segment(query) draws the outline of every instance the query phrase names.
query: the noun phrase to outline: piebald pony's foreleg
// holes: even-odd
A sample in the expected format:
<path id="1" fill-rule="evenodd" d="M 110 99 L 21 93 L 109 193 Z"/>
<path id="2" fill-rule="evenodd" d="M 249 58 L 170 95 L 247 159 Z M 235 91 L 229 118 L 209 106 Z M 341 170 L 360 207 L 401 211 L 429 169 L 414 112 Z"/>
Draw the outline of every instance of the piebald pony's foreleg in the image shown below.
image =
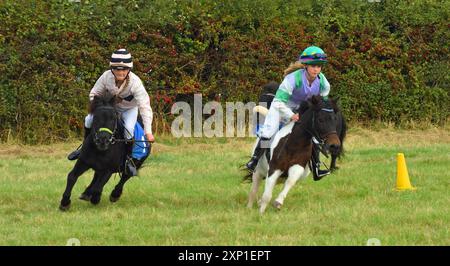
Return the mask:
<path id="1" fill-rule="evenodd" d="M 280 193 L 276 200 L 274 202 L 274 206 L 278 209 L 280 209 L 283 204 L 286 197 L 289 191 L 296 183 L 299 179 L 304 177 L 308 175 L 309 173 L 309 169 L 304 170 L 306 169 L 297 163 L 289 168 L 287 181 L 286 179 L 283 189 Z"/>
<path id="2" fill-rule="evenodd" d="M 266 208 L 272 197 L 272 195 L 273 189 L 276 183 L 278 178 L 282 175 L 282 171 L 277 169 L 268 177 L 266 179 L 264 192 L 261 200 L 260 213 L 261 214 L 263 214 Z"/>

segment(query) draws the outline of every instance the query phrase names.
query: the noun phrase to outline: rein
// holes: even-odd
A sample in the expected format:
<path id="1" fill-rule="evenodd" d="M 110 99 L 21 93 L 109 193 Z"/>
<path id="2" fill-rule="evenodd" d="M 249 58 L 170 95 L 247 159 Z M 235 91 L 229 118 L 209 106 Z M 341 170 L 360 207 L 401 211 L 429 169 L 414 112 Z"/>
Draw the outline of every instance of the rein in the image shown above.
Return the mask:
<path id="1" fill-rule="evenodd" d="M 326 156 L 328 159 L 328 156 L 324 151 L 323 147 L 325 143 L 325 142 L 320 136 L 317 132 L 315 128 L 315 122 L 314 124 L 315 118 L 315 114 L 313 110 L 312 112 L 312 131 L 305 128 L 305 131 L 311 135 L 312 136 L 312 140 L 319 148 L 320 152 Z M 331 109 L 322 108 L 321 110 L 323 111 L 330 112 L 335 112 L 333 111 L 335 110 Z M 282 144 L 281 149 L 282 151 L 285 148 L 287 141 Z M 304 122 L 305 120 L 300 119 L 300 120 L 296 122 L 294 122 L 299 124 Z M 331 133 L 327 133 L 325 137 L 326 137 L 334 132 L 329 132 Z M 278 159 L 281 153 L 278 153 L 277 158 Z"/>
<path id="2" fill-rule="evenodd" d="M 319 134 L 318 133 L 315 127 L 315 112 L 313 112 L 312 119 L 312 123 L 311 130 L 306 129 L 306 130 L 312 137 L 312 141 L 319 147 L 319 151 L 325 156 L 328 158 L 329 157 L 324 151 L 325 140 L 326 140 L 329 135 L 333 134 L 337 134 L 337 132 L 335 131 L 331 131 L 327 133 L 323 137 Z M 334 112 L 334 110 L 329 108 L 321 108 L 320 112 L 321 111 L 327 112 L 329 113 Z"/>
<path id="3" fill-rule="evenodd" d="M 101 132 L 106 132 L 110 134 L 111 134 L 111 136 L 108 141 L 112 145 L 118 142 L 131 143 L 129 142 L 136 143 L 151 143 L 147 140 L 137 140 L 133 139 L 117 138 L 115 136 L 117 130 L 117 126 L 120 122 L 125 131 L 129 133 L 130 136 L 131 134 L 126 128 L 124 125 L 122 120 L 118 118 L 117 114 L 116 112 L 115 118 L 115 122 L 114 124 L 115 126 L 113 130 L 110 129 L 105 127 L 99 128 L 96 132 L 95 130 L 94 141 L 98 138 L 97 134 Z M 98 108 L 107 109 L 116 110 L 112 107 L 106 106 L 103 106 Z M 146 148 L 141 146 L 135 145 L 141 148 Z"/>
<path id="4" fill-rule="evenodd" d="M 131 140 L 123 138 L 114 138 L 114 141 L 117 142 L 122 142 L 127 143 L 131 142 L 136 143 L 151 143 L 147 140 L 139 140 L 131 139 Z M 127 130 L 125 126 L 123 126 L 123 124 L 121 120 L 119 120 L 122 124 L 123 127 L 125 131 L 131 135 L 131 133 Z M 146 148 L 141 146 L 140 146 L 136 144 L 136 146 L 137 146 L 141 148 Z"/>
<path id="5" fill-rule="evenodd" d="M 114 136 L 116 132 L 117 128 L 117 112 L 115 116 L 114 115 L 115 120 L 114 125 L 114 129 L 112 130 L 108 128 L 104 127 L 102 127 L 95 131 L 94 138 L 94 142 L 97 142 L 98 140 L 98 134 L 102 132 L 105 132 L 111 134 L 111 136 L 108 140 L 108 141 L 110 144 L 114 144 L 115 143 L 115 139 Z M 108 106 L 102 106 L 97 109 L 102 109 L 113 110 L 115 113 L 115 108 Z"/>

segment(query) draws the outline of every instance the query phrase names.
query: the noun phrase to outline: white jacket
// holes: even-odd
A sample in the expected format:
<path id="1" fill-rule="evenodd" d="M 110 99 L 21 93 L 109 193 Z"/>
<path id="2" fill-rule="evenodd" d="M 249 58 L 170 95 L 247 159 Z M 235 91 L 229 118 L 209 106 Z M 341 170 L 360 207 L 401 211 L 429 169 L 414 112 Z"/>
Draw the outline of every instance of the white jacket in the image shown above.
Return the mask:
<path id="1" fill-rule="evenodd" d="M 152 133 L 152 127 L 153 113 L 150 104 L 150 98 L 142 83 L 141 79 L 136 75 L 130 71 L 129 76 L 130 80 L 128 86 L 125 87 L 126 81 L 120 87 L 116 87 L 115 78 L 111 70 L 106 70 L 96 82 L 89 95 L 90 101 L 94 100 L 94 96 L 117 96 L 123 99 L 120 103 L 117 104 L 117 107 L 125 110 L 133 108 L 137 106 L 139 108 L 139 112 L 142 118 L 145 133 Z M 124 98 L 128 99 L 133 98 L 129 101 Z"/>

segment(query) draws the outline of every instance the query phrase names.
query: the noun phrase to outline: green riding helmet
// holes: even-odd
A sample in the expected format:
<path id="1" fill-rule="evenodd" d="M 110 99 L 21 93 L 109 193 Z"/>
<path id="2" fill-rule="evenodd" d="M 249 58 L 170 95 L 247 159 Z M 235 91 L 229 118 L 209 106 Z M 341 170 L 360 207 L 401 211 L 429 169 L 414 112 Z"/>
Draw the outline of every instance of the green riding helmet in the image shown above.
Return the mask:
<path id="1" fill-rule="evenodd" d="M 327 63 L 327 56 L 324 51 L 320 48 L 316 46 L 310 46 L 303 51 L 300 56 L 299 61 L 304 64 L 309 65 L 323 65 Z"/>

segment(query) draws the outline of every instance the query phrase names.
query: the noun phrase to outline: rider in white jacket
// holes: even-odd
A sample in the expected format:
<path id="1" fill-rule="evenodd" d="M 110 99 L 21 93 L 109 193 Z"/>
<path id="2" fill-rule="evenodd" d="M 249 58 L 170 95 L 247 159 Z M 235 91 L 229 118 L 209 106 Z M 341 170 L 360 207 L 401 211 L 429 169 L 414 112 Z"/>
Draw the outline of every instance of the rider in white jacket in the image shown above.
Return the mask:
<path id="1" fill-rule="evenodd" d="M 116 109 L 121 115 L 125 127 L 124 134 L 125 139 L 130 140 L 127 144 L 127 150 L 128 158 L 126 170 L 129 174 L 136 175 L 136 170 L 130 159 L 133 145 L 132 140 L 134 133 L 134 129 L 139 112 L 142 118 L 144 131 L 148 141 L 154 142 L 154 137 L 152 133 L 152 123 L 153 115 L 149 96 L 143 85 L 142 81 L 138 76 L 131 72 L 133 65 L 131 54 L 125 49 L 119 49 L 112 54 L 110 62 L 110 70 L 105 71 L 96 82 L 94 86 L 91 90 L 89 96 L 90 101 L 94 100 L 94 96 L 105 96 L 116 97 L 118 101 L 116 105 Z M 93 120 L 93 114 L 88 114 L 85 119 L 85 138 L 89 135 Z M 79 156 L 82 149 L 77 149 L 68 156 L 68 160 L 76 160 Z"/>

